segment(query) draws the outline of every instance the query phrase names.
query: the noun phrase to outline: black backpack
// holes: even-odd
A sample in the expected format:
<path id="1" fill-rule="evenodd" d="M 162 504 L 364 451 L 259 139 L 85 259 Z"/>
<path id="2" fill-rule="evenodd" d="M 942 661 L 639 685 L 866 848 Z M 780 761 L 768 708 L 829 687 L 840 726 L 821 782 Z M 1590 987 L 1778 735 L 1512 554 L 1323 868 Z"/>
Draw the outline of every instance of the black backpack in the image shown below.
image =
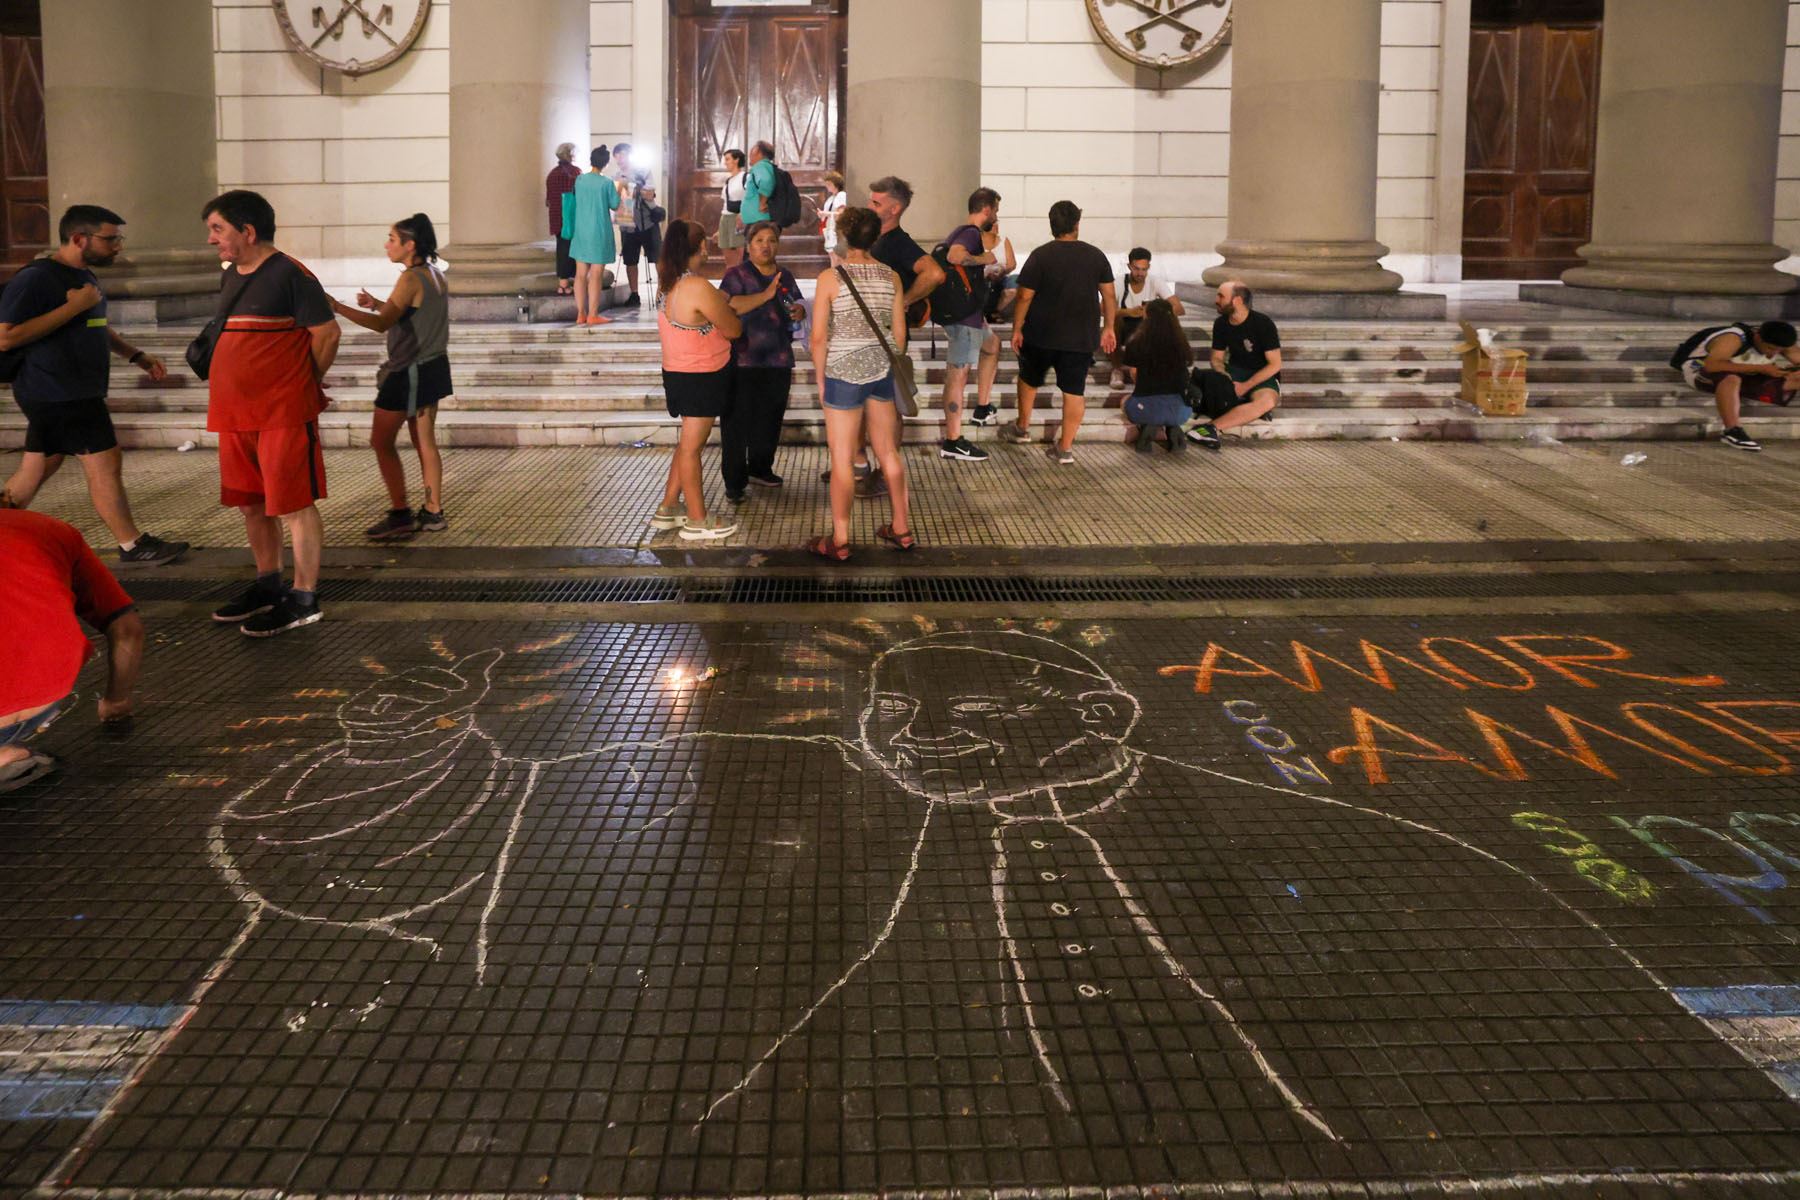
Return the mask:
<path id="1" fill-rule="evenodd" d="M 928 296 L 931 321 L 942 326 L 954 325 L 973 314 L 984 311 L 988 301 L 989 285 L 985 271 L 978 267 L 971 270 L 964 266 L 952 264 L 949 259 L 949 240 L 934 246 L 932 258 L 944 272 L 945 279 Z"/>
<path id="2" fill-rule="evenodd" d="M 1740 334 L 1745 348 L 1750 348 L 1753 344 L 1754 331 L 1750 325 L 1741 322 L 1723 326 L 1708 327 L 1695 333 L 1682 342 L 1669 361 L 1669 365 L 1678 370 L 1695 355 L 1702 343 L 1713 335 L 1728 330 L 1734 330 Z"/>
<path id="3" fill-rule="evenodd" d="M 801 198 L 790 174 L 778 166 L 773 166 L 775 183 L 773 192 L 768 201 L 768 219 L 779 229 L 798 224 L 802 214 Z"/>
<path id="4" fill-rule="evenodd" d="M 41 345 L 63 333 L 73 321 L 30 343 L 0 353 L 0 383 L 11 384 L 15 382 L 22 371 L 27 355 L 33 346 Z M 17 280 L 25 272 L 33 269 L 46 260 L 41 258 L 32 260 L 24 265 L 12 277 Z"/>

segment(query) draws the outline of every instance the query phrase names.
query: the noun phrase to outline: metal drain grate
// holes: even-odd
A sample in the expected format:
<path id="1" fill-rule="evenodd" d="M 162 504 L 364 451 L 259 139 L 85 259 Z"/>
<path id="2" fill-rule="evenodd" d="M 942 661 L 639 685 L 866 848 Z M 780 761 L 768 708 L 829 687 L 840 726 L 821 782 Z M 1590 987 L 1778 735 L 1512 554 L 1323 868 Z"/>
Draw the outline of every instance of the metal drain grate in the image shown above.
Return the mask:
<path id="1" fill-rule="evenodd" d="M 1650 574 L 1419 575 L 1367 577 L 1191 576 L 918 576 L 832 579 L 758 576 L 641 576 L 565 579 L 521 578 L 487 580 L 374 577 L 322 580 L 319 599 L 335 603 L 654 604 L 853 604 L 1140 603 L 1234 600 L 1347 600 L 1665 595 L 1688 591 L 1771 590 L 1790 593 L 1800 581 L 1796 573 L 1748 573 L 1683 572 Z M 208 601 L 229 598 L 244 581 L 161 578 L 130 582 L 129 591 L 142 601 Z"/>

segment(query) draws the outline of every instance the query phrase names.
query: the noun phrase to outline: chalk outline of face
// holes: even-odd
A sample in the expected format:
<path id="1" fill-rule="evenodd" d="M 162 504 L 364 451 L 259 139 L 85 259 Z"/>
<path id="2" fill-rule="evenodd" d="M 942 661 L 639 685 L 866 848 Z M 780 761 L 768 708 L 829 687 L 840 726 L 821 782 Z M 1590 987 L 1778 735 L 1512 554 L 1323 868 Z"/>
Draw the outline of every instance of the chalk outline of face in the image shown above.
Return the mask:
<path id="1" fill-rule="evenodd" d="M 971 804 L 1011 800 L 1045 790 L 1089 784 L 1117 773 L 1116 755 L 1137 725 L 1142 706 L 1093 660 L 1051 639 L 1015 631 L 994 633 L 940 633 L 915 639 L 881 653 L 870 667 L 868 696 L 859 725 L 861 744 L 898 786 L 936 802 Z M 984 781 L 956 789 L 927 786 L 920 777 L 930 772 L 920 766 L 916 746 L 953 743 L 930 757 L 940 762 L 979 764 L 985 751 L 991 761 L 1000 761 L 1012 747 L 973 726 L 1005 713 L 970 709 L 943 722 L 953 732 L 949 737 L 923 738 L 911 732 L 928 698 L 884 686 L 884 672 L 895 655 L 922 652 L 978 654 L 1014 660 L 1022 666 L 1016 682 L 1029 688 L 1034 682 L 1042 695 L 1072 711 L 1087 732 L 1035 760 L 1013 759 L 1000 769 L 1046 772 L 1043 781 L 992 792 Z M 1099 775 L 1053 776 L 1052 762 L 1086 743 L 1094 743 L 1101 753 L 1116 758 Z M 974 691 L 939 697 L 950 710 L 983 702 L 1008 703 L 1003 697 Z M 882 736 L 876 729 L 899 720 L 899 712 L 882 715 L 884 699 L 910 702 L 911 710 L 893 733 Z M 1096 686 L 1075 693 L 1058 686 L 1070 678 L 1092 680 Z M 912 762 L 903 762 L 901 753 L 911 754 Z"/>
<path id="2" fill-rule="evenodd" d="M 398 738 L 429 730 L 440 717 L 460 718 L 484 699 L 491 687 L 490 676 L 492 668 L 503 656 L 504 650 L 492 649 L 471 654 L 446 667 L 415 667 L 392 678 L 375 681 L 341 703 L 334 714 L 348 735 L 381 734 Z M 437 681 L 447 676 L 461 685 L 453 690 Z M 425 693 L 406 694 L 407 685 L 429 690 Z M 459 722 L 465 732 L 468 725 Z"/>

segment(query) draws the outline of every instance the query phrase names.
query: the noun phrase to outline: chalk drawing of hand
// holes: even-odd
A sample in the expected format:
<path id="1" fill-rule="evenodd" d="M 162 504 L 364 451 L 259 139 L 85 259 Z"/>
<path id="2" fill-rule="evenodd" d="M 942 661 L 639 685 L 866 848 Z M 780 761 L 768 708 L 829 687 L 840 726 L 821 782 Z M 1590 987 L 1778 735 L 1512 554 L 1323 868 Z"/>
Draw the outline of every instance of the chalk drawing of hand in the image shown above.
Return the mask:
<path id="1" fill-rule="evenodd" d="M 475 722 L 475 709 L 489 693 L 491 671 L 504 652 L 490 648 L 443 667 L 421 667 L 375 682 L 344 701 L 336 713 L 343 737 L 286 763 L 227 804 L 213 833 L 212 854 L 217 867 L 245 902 L 297 920 L 356 928 L 426 945 L 436 958 L 473 949 L 479 974 L 486 957 L 478 923 L 449 912 L 452 900 L 486 897 L 483 914 L 490 912 L 505 851 L 535 773 L 532 765 L 508 759 Z M 455 870 L 422 870 L 427 857 L 462 864 Z"/>

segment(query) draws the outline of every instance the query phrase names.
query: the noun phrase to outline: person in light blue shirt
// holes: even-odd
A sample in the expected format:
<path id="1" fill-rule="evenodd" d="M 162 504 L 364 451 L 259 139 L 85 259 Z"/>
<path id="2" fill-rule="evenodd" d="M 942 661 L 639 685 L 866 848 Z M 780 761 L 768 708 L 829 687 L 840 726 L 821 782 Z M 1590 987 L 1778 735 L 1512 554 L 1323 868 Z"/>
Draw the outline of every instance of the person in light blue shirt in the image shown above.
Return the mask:
<path id="1" fill-rule="evenodd" d="M 749 165 L 745 177 L 745 192 L 740 214 L 741 226 L 746 229 L 755 224 L 769 220 L 769 204 L 776 186 L 776 176 L 773 145 L 767 141 L 758 141 L 749 151 Z"/>

